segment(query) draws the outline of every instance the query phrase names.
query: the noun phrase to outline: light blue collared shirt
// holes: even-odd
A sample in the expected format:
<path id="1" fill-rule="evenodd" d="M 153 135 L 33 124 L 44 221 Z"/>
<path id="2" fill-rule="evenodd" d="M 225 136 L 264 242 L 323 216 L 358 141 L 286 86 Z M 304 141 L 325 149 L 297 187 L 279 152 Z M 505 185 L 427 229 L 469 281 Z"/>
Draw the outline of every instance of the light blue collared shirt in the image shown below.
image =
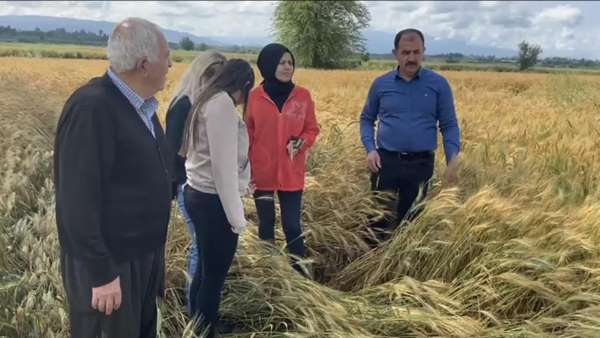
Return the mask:
<path id="1" fill-rule="evenodd" d="M 151 133 L 153 137 L 155 137 L 155 133 L 152 119 L 158 108 L 159 102 L 154 96 L 145 100 L 134 91 L 109 68 L 107 72 L 109 76 L 115 85 L 134 107 L 144 123 Z"/>
<path id="2" fill-rule="evenodd" d="M 456 116 L 452 92 L 447 80 L 435 72 L 422 67 L 411 81 L 405 81 L 400 75 L 397 69 L 381 76 L 373 82 L 360 118 L 360 129 L 362 142 L 368 153 L 377 148 L 383 148 L 390 151 L 411 152 L 434 151 L 437 147 L 437 128 L 442 132 L 443 143 L 447 162 L 451 161 L 460 151 L 460 131 Z M 378 121 L 377 134 L 374 133 L 374 123 Z"/>

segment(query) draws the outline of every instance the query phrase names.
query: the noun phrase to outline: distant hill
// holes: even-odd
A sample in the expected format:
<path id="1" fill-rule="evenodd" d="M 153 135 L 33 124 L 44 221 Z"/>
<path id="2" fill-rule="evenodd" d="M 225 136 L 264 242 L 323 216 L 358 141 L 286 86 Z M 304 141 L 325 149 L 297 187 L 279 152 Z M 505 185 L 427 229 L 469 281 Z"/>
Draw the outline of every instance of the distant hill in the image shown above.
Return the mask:
<path id="1" fill-rule="evenodd" d="M 518 55 L 515 45 L 515 50 L 466 44 L 466 42 L 455 39 L 444 39 L 436 40 L 425 34 L 426 46 L 426 54 L 431 55 L 450 53 L 460 53 L 466 55 L 479 55 L 483 56 L 494 55 L 498 57 L 510 57 Z M 363 35 L 367 42 L 367 49 L 370 53 L 381 54 L 391 54 L 393 47 L 393 43 L 396 33 L 392 33 L 370 30 L 366 30 Z"/>
<path id="2" fill-rule="evenodd" d="M 19 30 L 34 30 L 38 28 L 43 31 L 47 31 L 62 28 L 69 32 L 83 30 L 97 33 L 101 30 L 109 35 L 116 23 L 104 21 L 86 20 L 67 18 L 43 16 L 24 16 L 10 15 L 8 16 L 0 16 L 0 26 L 10 26 Z M 427 54 L 432 55 L 448 53 L 460 53 L 466 55 L 494 55 L 498 57 L 511 57 L 517 55 L 516 45 L 514 50 L 467 44 L 466 42 L 455 39 L 444 39 L 436 40 L 432 37 L 426 35 Z M 252 46 L 259 47 L 273 41 L 269 36 L 262 37 L 246 38 L 236 36 L 227 36 L 216 39 L 173 30 L 163 29 L 169 42 L 177 43 L 184 37 L 188 37 L 197 44 L 202 43 L 216 47 L 237 46 Z M 385 32 L 373 30 L 364 30 L 363 35 L 366 40 L 367 51 L 372 54 L 391 54 L 395 32 Z"/>
<path id="3" fill-rule="evenodd" d="M 83 30 L 96 33 L 100 31 L 110 35 L 116 23 L 104 21 L 85 20 L 68 18 L 41 16 L 20 16 L 12 15 L 10 16 L 0 16 L 0 26 L 10 26 L 18 30 L 34 30 L 38 28 L 43 31 L 48 31 L 60 28 L 64 28 L 66 31 L 70 32 Z M 188 33 L 165 29 L 162 29 L 166 37 L 169 42 L 179 42 L 182 38 L 187 36 L 195 43 L 204 43 L 213 46 L 222 46 L 225 44 L 208 37 L 203 37 Z"/>

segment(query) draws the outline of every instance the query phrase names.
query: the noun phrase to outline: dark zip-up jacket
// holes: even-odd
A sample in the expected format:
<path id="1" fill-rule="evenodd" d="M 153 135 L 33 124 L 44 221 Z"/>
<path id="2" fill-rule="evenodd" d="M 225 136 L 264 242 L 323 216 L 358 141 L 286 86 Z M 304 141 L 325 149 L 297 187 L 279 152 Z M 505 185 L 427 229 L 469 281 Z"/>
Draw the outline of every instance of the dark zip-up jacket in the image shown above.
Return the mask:
<path id="1" fill-rule="evenodd" d="M 87 263 L 94 286 L 104 285 L 116 278 L 115 264 L 134 259 L 148 252 L 160 249 L 165 245 L 171 205 L 171 174 L 168 149 L 163 131 L 155 114 L 153 120 L 156 138 L 154 138 L 132 105 L 106 74 L 102 77 L 95 78 L 74 92 L 64 106 L 57 128 L 54 152 L 54 179 L 56 202 L 56 218 L 61 249 L 73 257 Z"/>
<path id="2" fill-rule="evenodd" d="M 174 168 L 175 184 L 177 185 L 181 185 L 186 182 L 185 158 L 178 154 L 180 148 L 182 144 L 182 140 L 184 132 L 185 123 L 191 108 L 191 103 L 188 96 L 184 95 L 171 104 L 166 115 L 166 137 L 168 142 L 171 147 L 171 152 L 173 155 L 171 160 Z"/>

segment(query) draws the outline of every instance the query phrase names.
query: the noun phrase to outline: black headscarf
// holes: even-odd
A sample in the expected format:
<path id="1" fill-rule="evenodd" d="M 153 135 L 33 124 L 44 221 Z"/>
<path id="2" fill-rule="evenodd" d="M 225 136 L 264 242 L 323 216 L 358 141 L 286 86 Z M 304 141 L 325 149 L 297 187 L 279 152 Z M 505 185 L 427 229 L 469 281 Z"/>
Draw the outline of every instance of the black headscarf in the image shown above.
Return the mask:
<path id="1" fill-rule="evenodd" d="M 276 79 L 275 74 L 277 68 L 282 57 L 286 52 L 290 54 L 295 69 L 295 59 L 289 48 L 277 43 L 273 43 L 264 47 L 258 55 L 257 65 L 263 78 L 263 86 L 265 91 L 277 106 L 280 113 L 284 104 L 294 87 L 294 83 L 290 80 L 289 82 L 283 82 Z"/>

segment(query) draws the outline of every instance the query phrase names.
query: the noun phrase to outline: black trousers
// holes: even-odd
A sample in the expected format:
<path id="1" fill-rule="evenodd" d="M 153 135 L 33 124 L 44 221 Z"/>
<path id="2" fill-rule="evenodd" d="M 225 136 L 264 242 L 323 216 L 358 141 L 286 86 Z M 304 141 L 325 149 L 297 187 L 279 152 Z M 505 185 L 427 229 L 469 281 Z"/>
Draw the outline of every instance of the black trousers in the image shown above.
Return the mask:
<path id="1" fill-rule="evenodd" d="M 434 153 L 405 154 L 378 149 L 381 160 L 381 169 L 371 177 L 372 189 L 377 192 L 393 192 L 397 197 L 397 199 L 385 202 L 383 206 L 386 210 L 393 211 L 393 216 L 371 224 L 374 229 L 379 232 L 382 240 L 388 237 L 382 232 L 394 230 L 405 218 L 409 220 L 417 216 L 420 211 L 420 208 L 412 208 L 415 203 L 419 203 L 426 197 L 428 186 L 428 182 L 432 177 L 434 169 Z"/>
<path id="2" fill-rule="evenodd" d="M 287 244 L 288 252 L 296 257 L 303 258 L 305 255 L 304 239 L 302 234 L 301 213 L 303 190 L 290 192 L 284 191 L 278 191 L 277 194 L 279 199 L 281 210 L 282 227 L 285 234 Z M 257 211 L 259 222 L 259 238 L 270 241 L 275 241 L 275 213 L 274 192 L 257 190 L 254 195 L 254 199 Z M 303 272 L 295 261 L 296 259 L 292 257 L 292 265 L 298 272 Z"/>
<path id="3" fill-rule="evenodd" d="M 208 337 L 214 337 L 218 319 L 218 311 L 221 299 L 221 295 L 225 280 L 237 249 L 238 235 L 232 232 L 231 227 L 227 220 L 226 215 L 218 195 L 200 192 L 186 185 L 184 192 L 185 207 L 189 214 L 195 227 L 197 244 L 199 251 L 199 261 L 190 290 L 190 306 L 192 315 L 203 320 L 198 330 L 199 334 L 208 326 Z"/>
<path id="4" fill-rule="evenodd" d="M 119 309 L 108 316 L 92 308 L 91 303 L 92 287 L 89 276 L 88 265 L 82 261 L 75 259 L 65 252 L 61 252 L 61 272 L 69 306 L 69 315 L 71 330 L 71 338 L 128 338 L 134 337 L 147 338 L 157 338 L 157 319 L 156 298 L 164 295 L 164 247 L 136 259 L 128 262 L 119 263 L 117 267 L 120 279 L 122 296 L 122 303 Z"/>

